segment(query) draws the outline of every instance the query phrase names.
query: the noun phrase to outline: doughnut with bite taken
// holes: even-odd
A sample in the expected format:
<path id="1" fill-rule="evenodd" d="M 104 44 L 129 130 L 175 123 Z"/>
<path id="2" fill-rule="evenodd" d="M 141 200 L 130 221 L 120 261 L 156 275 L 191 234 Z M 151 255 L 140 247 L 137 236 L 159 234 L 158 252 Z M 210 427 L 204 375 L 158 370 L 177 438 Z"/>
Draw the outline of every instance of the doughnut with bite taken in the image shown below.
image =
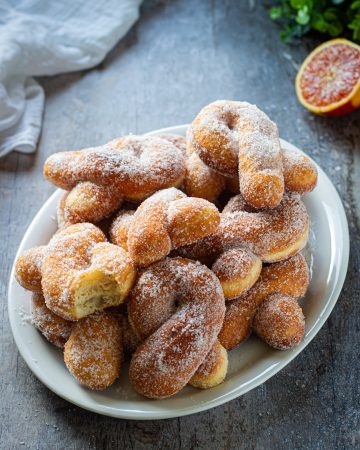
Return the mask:
<path id="1" fill-rule="evenodd" d="M 43 293 L 47 307 L 53 312 L 67 320 L 77 320 L 96 311 L 112 306 L 116 306 L 122 303 L 130 290 L 135 280 L 136 272 L 134 265 L 127 252 L 120 247 L 108 243 L 102 231 L 93 224 L 85 223 L 79 223 L 60 230 L 52 238 L 47 246 L 33 248 L 20 255 L 16 262 L 17 279 L 22 286 L 33 291 Z"/>

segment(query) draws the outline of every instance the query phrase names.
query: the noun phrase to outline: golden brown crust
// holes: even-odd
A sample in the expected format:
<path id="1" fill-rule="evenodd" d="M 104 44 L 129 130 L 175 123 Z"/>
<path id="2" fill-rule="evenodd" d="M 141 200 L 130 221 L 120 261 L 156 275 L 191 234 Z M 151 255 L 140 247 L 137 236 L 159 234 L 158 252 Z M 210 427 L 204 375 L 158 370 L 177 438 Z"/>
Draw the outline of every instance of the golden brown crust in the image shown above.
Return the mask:
<path id="1" fill-rule="evenodd" d="M 273 208 L 280 204 L 284 191 L 284 184 L 281 152 L 277 126 L 260 110 L 255 106 L 245 102 L 237 102 L 224 100 L 215 102 L 202 109 L 189 128 L 188 135 L 189 142 L 205 164 L 226 176 L 231 177 L 239 176 L 241 193 L 248 203 L 257 208 Z"/>
<path id="2" fill-rule="evenodd" d="M 252 331 L 252 325 L 253 319 L 256 309 L 252 300 L 247 298 L 245 294 L 244 298 L 241 297 L 233 301 L 227 302 L 227 305 L 225 317 L 222 329 L 219 334 L 218 339 L 225 349 L 230 350 L 232 349 L 247 339 L 250 335 Z"/>
<path id="3" fill-rule="evenodd" d="M 225 299 L 228 300 L 238 297 L 252 287 L 257 280 L 260 274 L 262 266 L 261 259 L 256 256 L 250 251 L 245 248 L 236 248 L 224 252 L 215 262 L 212 266 L 212 270 L 219 279 L 224 293 Z"/>
<path id="4" fill-rule="evenodd" d="M 212 348 L 189 382 L 191 386 L 201 389 L 206 389 L 214 387 L 222 383 L 226 377 L 228 366 L 228 357 L 226 349 L 222 346 L 217 339 Z"/>
<path id="5" fill-rule="evenodd" d="M 263 267 L 259 278 L 256 284 L 244 295 L 233 301 L 227 303 L 227 307 L 223 327 L 219 335 L 219 340 L 224 347 L 229 350 L 236 346 L 249 336 L 251 330 L 253 318 L 258 307 L 266 298 L 273 294 L 278 293 L 297 299 L 305 295 L 309 282 L 309 272 L 308 267 L 304 258 L 301 254 L 297 254 L 289 259 Z"/>
<path id="6" fill-rule="evenodd" d="M 68 195 L 69 195 L 69 191 L 65 191 L 60 198 L 57 205 L 57 211 L 56 209 L 57 215 L 57 219 L 58 229 L 62 229 L 69 225 L 71 225 L 71 223 L 66 220 L 65 215 L 64 213 L 66 200 Z"/>
<path id="7" fill-rule="evenodd" d="M 62 189 L 70 190 L 81 182 L 88 181 L 100 185 L 111 187 L 130 200 L 140 201 L 160 189 L 180 185 L 185 174 L 185 159 L 179 150 L 171 143 L 157 137 L 130 135 L 110 142 L 104 146 L 71 152 L 56 153 L 48 158 L 44 166 L 44 176 Z"/>
<path id="8" fill-rule="evenodd" d="M 26 289 L 31 291 L 40 293 L 42 292 L 41 279 L 42 277 L 41 272 L 41 268 L 44 257 L 45 256 L 46 246 L 38 246 L 25 251 L 17 258 L 15 266 L 15 275 L 16 279 L 20 285 Z"/>
<path id="9" fill-rule="evenodd" d="M 269 345 L 274 348 L 280 350 L 287 350 L 299 344 L 304 336 L 305 328 L 305 319 L 301 308 L 293 297 L 278 293 L 267 297 L 260 305 L 255 315 L 253 324 L 255 333 Z"/>
<path id="10" fill-rule="evenodd" d="M 73 325 L 72 331 L 69 340 L 65 343 L 64 358 L 65 364 L 77 381 L 88 388 L 97 390 L 104 389 L 111 385 L 119 376 L 123 353 L 122 346 L 121 330 L 118 320 L 110 314 L 103 312 L 94 314 L 83 319 Z"/>
<path id="11" fill-rule="evenodd" d="M 68 223 L 72 224 L 84 222 L 96 223 L 109 216 L 121 206 L 124 197 L 115 189 L 111 187 L 100 186 L 90 182 L 81 182 L 74 187 L 71 191 L 60 200 L 58 211 L 60 218 L 60 222 Z"/>
<path id="12" fill-rule="evenodd" d="M 128 234 L 129 230 L 134 218 L 135 210 L 123 210 L 119 212 L 111 223 L 109 232 L 110 234 L 110 241 L 114 244 L 118 245 L 124 249 L 124 250 L 128 251 Z"/>
<path id="13" fill-rule="evenodd" d="M 305 205 L 297 194 L 286 194 L 278 207 L 273 210 L 255 211 L 245 203 L 241 194 L 231 199 L 223 211 L 218 229 L 211 235 L 199 241 L 178 250 L 181 256 L 199 260 L 202 262 L 211 263 L 226 250 L 238 247 L 245 247 L 255 254 L 264 262 L 276 262 L 287 258 L 297 253 L 306 245 L 308 237 L 308 217 Z"/>
<path id="14" fill-rule="evenodd" d="M 32 298 L 32 322 L 35 326 L 49 342 L 58 347 L 63 348 L 67 340 L 69 339 L 73 324 L 73 322 L 70 322 L 55 314 L 46 306 L 43 295 L 38 293 L 33 293 Z"/>
<path id="15" fill-rule="evenodd" d="M 316 185 L 318 176 L 315 164 L 306 156 L 299 151 L 286 149 L 288 150 L 283 150 L 283 157 L 284 179 L 286 190 L 290 192 L 296 192 L 302 194 L 312 191 Z"/>
<path id="16" fill-rule="evenodd" d="M 128 247 L 130 255 L 136 265 L 144 267 L 167 256 L 171 249 L 197 240 L 215 231 L 219 222 L 219 212 L 213 204 L 203 199 L 187 198 L 185 194 L 174 188 L 158 192 L 143 202 L 135 212 L 128 234 Z"/>
<path id="17" fill-rule="evenodd" d="M 285 189 L 288 192 L 303 194 L 310 192 L 316 187 L 317 181 L 317 170 L 315 164 L 306 156 L 301 151 L 294 149 L 282 149 L 283 172 Z M 226 178 L 226 186 L 229 191 L 235 194 L 240 193 L 239 178 Z"/>
<path id="18" fill-rule="evenodd" d="M 46 304 L 55 313 L 68 320 L 77 320 L 95 311 L 122 303 L 134 283 L 136 271 L 128 254 L 120 247 L 107 243 L 104 235 L 98 228 L 91 224 L 82 223 L 69 226 L 55 234 L 49 243 L 42 267 L 42 286 Z"/>
<path id="19" fill-rule="evenodd" d="M 213 346 L 222 324 L 225 310 L 224 298 L 219 281 L 209 269 L 198 263 L 180 258 L 166 259 L 149 267 L 140 275 L 134 288 L 128 306 L 129 320 L 137 334 L 145 340 L 136 351 L 130 363 L 129 376 L 133 386 L 138 392 L 150 398 L 164 398 L 175 394 L 188 383 Z"/>
<path id="20" fill-rule="evenodd" d="M 184 157 L 185 159 L 187 156 L 187 151 L 186 138 L 180 135 L 174 134 L 163 134 L 158 136 L 160 138 L 169 141 L 179 149 Z"/>
<path id="21" fill-rule="evenodd" d="M 127 356 L 131 356 L 136 350 L 139 345 L 140 345 L 141 341 L 138 335 L 136 334 L 128 320 L 127 314 L 123 314 L 118 316 L 120 324 L 122 330 L 123 342 L 124 354 Z"/>

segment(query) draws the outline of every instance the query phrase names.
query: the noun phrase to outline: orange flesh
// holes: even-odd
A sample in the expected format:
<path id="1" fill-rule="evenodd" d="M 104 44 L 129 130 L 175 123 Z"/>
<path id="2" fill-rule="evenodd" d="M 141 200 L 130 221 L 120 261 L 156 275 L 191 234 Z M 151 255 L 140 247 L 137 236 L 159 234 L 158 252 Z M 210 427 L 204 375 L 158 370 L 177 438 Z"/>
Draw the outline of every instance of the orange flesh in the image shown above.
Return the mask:
<path id="1" fill-rule="evenodd" d="M 300 87 L 303 98 L 310 104 L 319 107 L 324 107 L 338 102 L 350 95 L 360 78 L 360 50 L 344 44 L 335 44 L 321 50 L 310 60 L 300 78 Z"/>

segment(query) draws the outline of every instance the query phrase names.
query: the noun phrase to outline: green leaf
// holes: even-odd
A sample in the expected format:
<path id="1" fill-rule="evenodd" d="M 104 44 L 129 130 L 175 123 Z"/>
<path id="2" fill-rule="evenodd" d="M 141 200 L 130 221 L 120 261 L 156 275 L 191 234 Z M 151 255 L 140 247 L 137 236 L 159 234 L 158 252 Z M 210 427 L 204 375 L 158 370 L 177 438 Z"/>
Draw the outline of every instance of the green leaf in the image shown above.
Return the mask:
<path id="1" fill-rule="evenodd" d="M 276 20 L 282 17 L 283 13 L 283 11 L 281 7 L 272 7 L 269 12 L 270 17 L 272 20 Z"/>
<path id="2" fill-rule="evenodd" d="M 305 7 L 309 9 L 312 5 L 312 1 L 310 0 L 291 0 L 290 3 L 292 8 L 297 10 L 301 10 L 305 8 Z"/>
<path id="3" fill-rule="evenodd" d="M 333 8 L 329 8 L 331 9 L 326 10 L 323 15 L 324 19 L 329 22 L 337 20 L 338 16 L 336 13 L 336 10 Z"/>
<path id="4" fill-rule="evenodd" d="M 360 42 L 360 0 L 273 0 L 274 6 L 268 10 L 271 20 L 276 20 L 280 19 L 281 29 L 281 39 L 285 42 L 290 43 L 301 37 L 311 31 L 315 31 L 324 35 L 324 39 L 328 36 L 333 37 L 342 36 L 352 38 L 355 42 Z"/>
<path id="5" fill-rule="evenodd" d="M 333 23 L 328 25 L 327 31 L 331 37 L 335 37 L 339 36 L 342 32 L 343 31 L 343 27 L 341 23 L 339 22 L 335 22 Z"/>
<path id="6" fill-rule="evenodd" d="M 296 18 L 296 22 L 300 25 L 305 25 L 309 23 L 310 19 L 309 11 L 307 6 L 304 6 L 302 9 L 298 10 L 298 12 Z"/>
<path id="7" fill-rule="evenodd" d="M 350 6 L 350 8 L 351 10 L 355 10 L 360 8 L 360 0 L 355 0 L 357 1 L 353 1 Z"/>

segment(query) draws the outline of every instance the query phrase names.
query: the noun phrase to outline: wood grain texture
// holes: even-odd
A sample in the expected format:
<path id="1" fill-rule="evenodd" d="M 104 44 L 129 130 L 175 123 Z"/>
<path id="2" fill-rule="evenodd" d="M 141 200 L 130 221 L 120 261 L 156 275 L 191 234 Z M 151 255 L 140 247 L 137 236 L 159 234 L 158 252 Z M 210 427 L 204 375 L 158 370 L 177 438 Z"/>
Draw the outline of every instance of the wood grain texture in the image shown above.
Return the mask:
<path id="1" fill-rule="evenodd" d="M 286 47 L 278 40 L 278 28 L 270 22 L 264 2 L 228 0 L 145 1 L 140 21 L 96 69 L 86 72 L 41 79 L 47 98 L 43 130 L 38 152 L 32 156 L 14 153 L 0 160 L 0 292 L 1 300 L 0 333 L 0 449 L 98 449 L 102 448 L 167 449 L 347 449 L 360 447 L 359 374 L 360 208 L 360 112 L 336 120 L 316 117 L 303 109 L 296 100 L 293 85 L 296 68 L 313 45 L 312 41 L 295 48 Z M 351 256 L 348 276 L 341 296 L 330 318 L 312 343 L 287 367 L 266 383 L 242 397 L 215 409 L 189 417 L 160 421 L 142 422 L 119 420 L 99 416 L 75 407 L 53 394 L 34 377 L 18 353 L 10 331 L 6 302 L 8 278 L 18 244 L 37 210 L 55 189 L 42 178 L 42 166 L 46 157 L 55 151 L 80 148 L 105 142 L 122 133 L 140 133 L 162 127 L 189 122 L 204 104 L 222 98 L 240 99 L 255 103 L 270 115 L 279 125 L 282 137 L 307 151 L 325 170 L 337 188 L 345 204 L 351 232 Z"/>

